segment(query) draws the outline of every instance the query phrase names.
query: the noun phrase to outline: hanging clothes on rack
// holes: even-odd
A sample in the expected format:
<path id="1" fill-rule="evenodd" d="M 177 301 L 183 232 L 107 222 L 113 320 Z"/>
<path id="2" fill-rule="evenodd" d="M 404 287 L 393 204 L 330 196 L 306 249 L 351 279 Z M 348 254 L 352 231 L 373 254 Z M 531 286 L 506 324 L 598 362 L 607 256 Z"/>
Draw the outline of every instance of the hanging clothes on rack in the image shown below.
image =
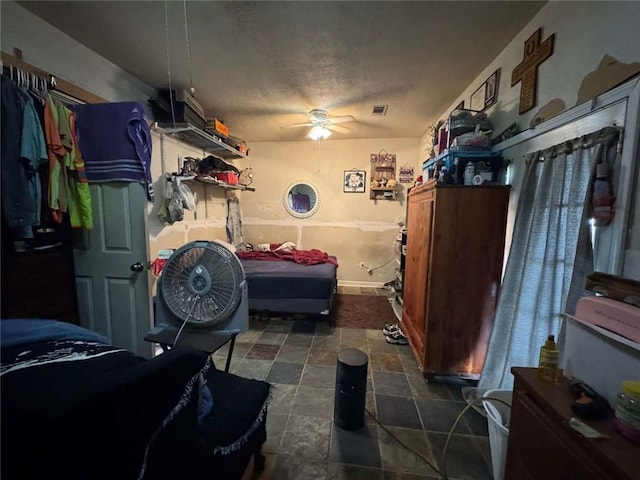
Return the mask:
<path id="1" fill-rule="evenodd" d="M 47 140 L 49 167 L 49 188 L 48 203 L 53 215 L 55 221 L 59 223 L 62 222 L 64 213 L 68 211 L 68 185 L 64 158 L 67 152 L 60 133 L 58 108 L 51 96 L 47 96 L 46 100 L 44 116 L 45 116 L 45 132 Z"/>
<path id="2" fill-rule="evenodd" d="M 78 149 L 73 129 L 74 115 L 63 103 L 50 95 L 48 81 L 33 73 L 3 63 L 2 104 L 2 199 L 3 225 L 11 227 L 13 240 L 29 239 L 28 247 L 40 248 L 57 243 L 70 241 L 68 226 L 91 229 L 92 225 L 91 201 L 89 188 L 84 171 L 84 163 Z M 65 223 L 60 229 L 57 224 Z"/>
<path id="3" fill-rule="evenodd" d="M 20 89 L 19 92 L 24 101 L 21 146 L 21 157 L 26 163 L 25 167 L 28 174 L 28 191 L 34 202 L 34 225 L 40 224 L 42 208 L 42 189 L 39 176 L 39 171 L 41 167 L 47 164 L 47 156 L 46 145 L 40 120 L 37 112 L 35 108 L 32 96 L 25 89 Z"/>
<path id="4" fill-rule="evenodd" d="M 91 199 L 88 182 L 84 170 L 84 161 L 79 151 L 74 131 L 74 113 L 56 98 L 48 94 L 46 98 L 45 114 L 46 130 L 48 136 L 50 177 L 49 182 L 49 203 L 56 221 L 61 222 L 64 214 L 68 212 L 72 228 L 92 229 L 92 216 Z"/>
<path id="5" fill-rule="evenodd" d="M 30 97 L 11 79 L 2 74 L 1 95 L 2 112 L 0 170 L 2 177 L 2 211 L 5 222 L 11 228 L 16 239 L 26 239 L 33 238 L 33 226 L 40 224 L 40 201 L 41 191 L 38 175 L 38 169 L 46 160 L 46 153 L 43 149 L 44 142 L 37 115 Z"/>

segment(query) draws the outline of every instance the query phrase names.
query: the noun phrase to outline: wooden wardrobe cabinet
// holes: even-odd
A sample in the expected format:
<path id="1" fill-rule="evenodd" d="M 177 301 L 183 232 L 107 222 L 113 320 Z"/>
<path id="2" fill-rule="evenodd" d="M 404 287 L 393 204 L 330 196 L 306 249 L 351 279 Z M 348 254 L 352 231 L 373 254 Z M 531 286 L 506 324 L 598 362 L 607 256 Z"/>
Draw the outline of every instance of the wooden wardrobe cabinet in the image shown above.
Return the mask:
<path id="1" fill-rule="evenodd" d="M 411 190 L 408 197 L 406 266 L 405 267 L 402 322 L 411 348 L 425 377 L 444 374 L 456 375 L 469 378 L 477 378 L 481 372 L 492 327 L 498 293 L 501 281 L 509 191 L 509 186 L 467 186 L 439 185 L 433 180 Z"/>

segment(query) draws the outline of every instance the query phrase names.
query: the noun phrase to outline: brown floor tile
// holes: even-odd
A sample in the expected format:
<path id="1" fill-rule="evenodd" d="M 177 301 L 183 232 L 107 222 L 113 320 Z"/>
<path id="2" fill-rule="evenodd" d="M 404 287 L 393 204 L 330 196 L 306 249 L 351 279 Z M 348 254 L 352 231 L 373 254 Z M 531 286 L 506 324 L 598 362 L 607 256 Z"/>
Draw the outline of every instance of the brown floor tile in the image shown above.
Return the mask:
<path id="1" fill-rule="evenodd" d="M 328 462 L 323 460 L 311 460 L 307 458 L 302 458 L 297 455 L 278 455 L 274 468 L 269 479 L 274 480 L 326 480 L 328 467 Z"/>
<path id="2" fill-rule="evenodd" d="M 378 426 L 380 442 L 380 450 L 383 470 L 411 473 L 423 475 L 431 475 L 435 473 L 422 459 L 402 446 L 384 430 Z M 420 430 L 396 427 L 386 427 L 392 434 L 406 445 L 410 445 L 413 450 L 419 453 L 435 466 L 436 462 L 432 453 L 428 438 L 425 432 Z"/>
<path id="3" fill-rule="evenodd" d="M 281 362 L 274 362 L 265 380 L 272 383 L 288 384 L 297 385 L 300 383 L 300 378 L 303 369 L 303 365 L 293 363 Z"/>
<path id="4" fill-rule="evenodd" d="M 250 350 L 246 353 L 245 358 L 250 359 L 273 360 L 276 356 L 281 348 L 277 345 L 269 345 L 256 343 Z"/>
<path id="5" fill-rule="evenodd" d="M 306 334 L 300 333 L 290 333 L 287 337 L 285 341 L 285 345 L 294 345 L 299 346 L 310 347 L 312 343 L 314 336 Z"/>
<path id="6" fill-rule="evenodd" d="M 247 359 L 245 358 L 240 361 L 232 371 L 236 375 L 247 378 L 260 380 L 264 380 L 272 365 L 272 361 L 265 360 Z"/>
<path id="7" fill-rule="evenodd" d="M 313 365 L 306 363 L 300 384 L 301 385 L 323 388 L 334 388 L 335 382 L 336 368 L 322 365 Z"/>
<path id="8" fill-rule="evenodd" d="M 302 457 L 306 460 L 324 460 L 328 459 L 330 435 L 333 420 L 325 418 L 316 418 L 307 416 L 291 415 L 283 436 L 280 448 L 280 452 L 285 455 L 290 455 L 298 458 Z"/>
<path id="9" fill-rule="evenodd" d="M 395 353 L 399 354 L 401 348 L 406 348 L 406 347 L 388 343 L 385 338 L 382 332 L 378 332 L 377 338 L 368 338 L 369 350 L 370 352 L 387 353 Z"/>
<path id="10" fill-rule="evenodd" d="M 275 361 L 282 362 L 295 363 L 300 364 L 304 364 L 307 360 L 309 350 L 307 347 L 291 345 L 286 344 L 281 347 Z"/>
<path id="11" fill-rule="evenodd" d="M 334 395 L 334 389 L 310 387 L 299 385 L 292 408 L 292 415 L 300 415 L 331 419 L 333 417 Z"/>
<path id="12" fill-rule="evenodd" d="M 289 415 L 294 402 L 298 386 L 298 385 L 277 384 L 273 384 L 272 393 L 272 399 L 268 407 L 268 415 L 275 413 Z"/>
<path id="13" fill-rule="evenodd" d="M 340 463 L 331 462 L 329 465 L 327 480 L 383 480 L 383 471 L 377 468 L 363 467 Z"/>
<path id="14" fill-rule="evenodd" d="M 370 361 L 370 368 L 375 371 L 398 372 L 403 373 L 404 369 L 399 355 L 394 353 L 370 353 L 369 357 Z"/>
<path id="15" fill-rule="evenodd" d="M 369 353 L 369 345 L 366 338 L 356 339 L 351 339 L 347 338 L 342 340 L 338 350 L 342 350 L 348 348 L 357 349 L 367 354 Z"/>
<path id="16" fill-rule="evenodd" d="M 261 334 L 256 343 L 268 344 L 273 345 L 282 345 L 285 341 L 288 335 L 287 333 L 277 332 L 268 332 L 266 331 Z"/>
<path id="17" fill-rule="evenodd" d="M 310 364 L 323 365 L 332 366 L 336 366 L 337 360 L 337 349 L 325 349 L 321 348 L 319 349 L 310 349 L 309 356 L 307 362 Z"/>
<path id="18" fill-rule="evenodd" d="M 354 431 L 350 431 L 334 426 L 331 439 L 330 460 L 338 462 L 371 467 L 380 467 L 381 463 L 379 447 L 378 431 L 376 425 L 366 425 Z"/>
<path id="19" fill-rule="evenodd" d="M 265 453 L 278 454 L 280 443 L 289 418 L 289 414 L 279 414 L 269 410 L 267 417 L 266 429 L 267 431 L 267 439 L 262 448 L 262 452 Z"/>
<path id="20" fill-rule="evenodd" d="M 265 327 L 264 331 L 274 332 L 278 332 L 289 333 L 291 330 L 294 324 L 292 321 L 283 319 L 271 319 Z"/>

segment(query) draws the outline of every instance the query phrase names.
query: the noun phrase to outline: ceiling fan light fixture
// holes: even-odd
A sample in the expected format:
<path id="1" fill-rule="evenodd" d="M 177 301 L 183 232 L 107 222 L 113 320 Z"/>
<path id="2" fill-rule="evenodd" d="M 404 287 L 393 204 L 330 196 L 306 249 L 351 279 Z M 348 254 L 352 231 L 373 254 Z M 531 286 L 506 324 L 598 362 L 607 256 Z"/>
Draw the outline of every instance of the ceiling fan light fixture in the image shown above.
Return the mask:
<path id="1" fill-rule="evenodd" d="M 331 135 L 331 131 L 325 127 L 321 125 L 316 125 L 311 128 L 307 136 L 314 141 L 325 140 Z"/>

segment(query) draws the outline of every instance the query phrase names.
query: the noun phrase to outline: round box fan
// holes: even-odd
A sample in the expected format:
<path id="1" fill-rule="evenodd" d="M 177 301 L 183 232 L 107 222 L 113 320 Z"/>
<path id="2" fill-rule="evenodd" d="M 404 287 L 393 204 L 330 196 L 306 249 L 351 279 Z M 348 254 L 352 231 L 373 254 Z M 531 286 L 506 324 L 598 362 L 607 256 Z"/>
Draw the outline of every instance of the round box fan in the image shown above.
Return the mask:
<path id="1" fill-rule="evenodd" d="M 176 340 L 183 328 L 203 329 L 214 330 L 218 333 L 235 334 L 248 330 L 248 297 L 244 270 L 238 257 L 222 244 L 214 241 L 195 241 L 182 246 L 173 253 L 164 267 L 158 283 L 157 323 L 180 327 Z"/>

